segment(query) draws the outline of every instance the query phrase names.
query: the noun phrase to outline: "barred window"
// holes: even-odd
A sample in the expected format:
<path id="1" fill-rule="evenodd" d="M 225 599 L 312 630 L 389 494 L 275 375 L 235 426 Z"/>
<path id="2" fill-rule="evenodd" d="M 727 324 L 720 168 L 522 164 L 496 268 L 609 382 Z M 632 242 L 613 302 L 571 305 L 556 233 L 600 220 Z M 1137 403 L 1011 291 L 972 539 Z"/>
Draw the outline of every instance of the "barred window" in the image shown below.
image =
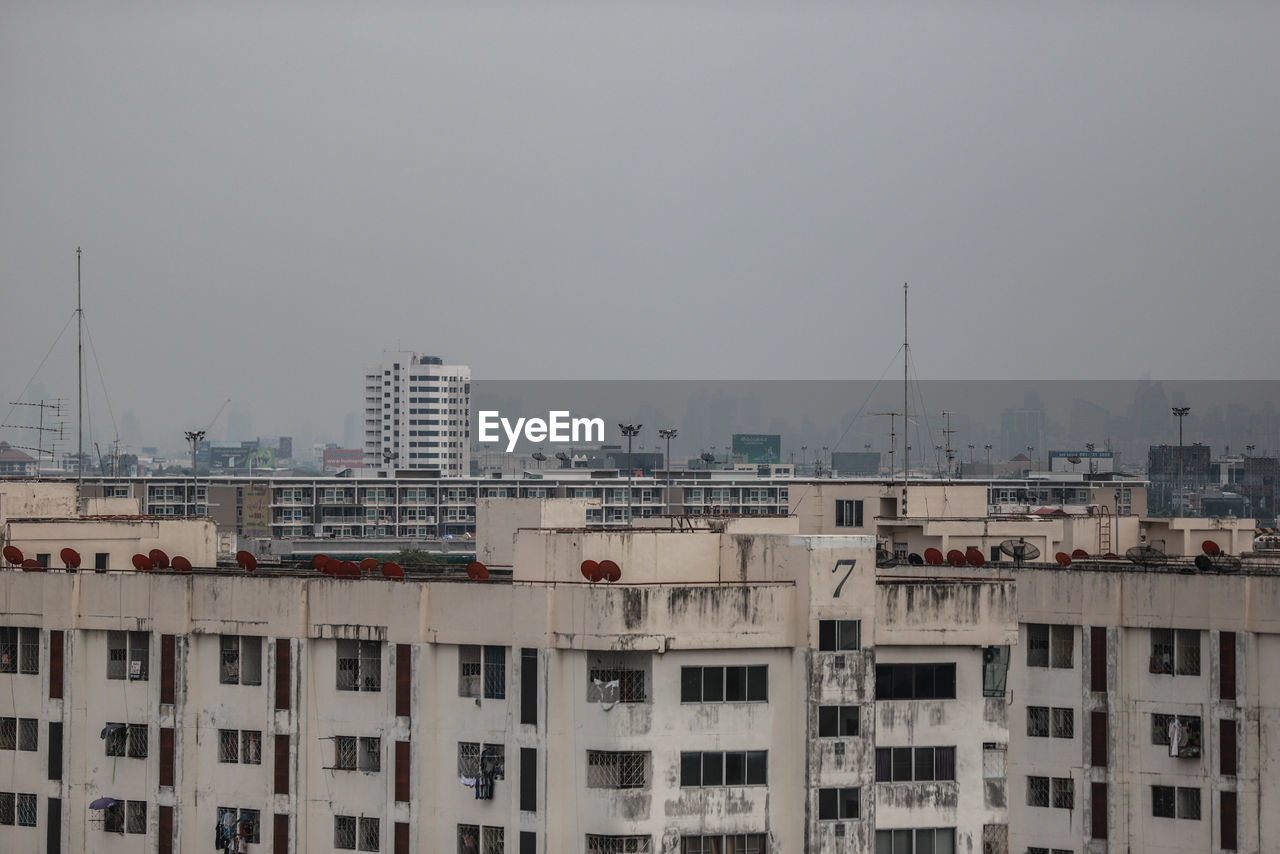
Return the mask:
<path id="1" fill-rule="evenodd" d="M 1050 803 L 1050 778 L 1038 776 L 1027 776 L 1027 805 L 1035 807 L 1048 807 Z"/>
<path id="2" fill-rule="evenodd" d="M 380 818 L 360 817 L 358 828 L 359 833 L 358 850 L 362 851 L 375 852 L 380 851 Z"/>
<path id="3" fill-rule="evenodd" d="M 103 734 L 106 756 L 137 758 L 146 758 L 148 749 L 148 727 L 144 724 L 135 725 L 120 723 L 109 723 L 104 727 Z"/>
<path id="4" fill-rule="evenodd" d="M 146 681 L 149 675 L 149 633 L 138 631 L 108 631 L 108 649 L 107 678 L 115 680 Z"/>
<path id="5" fill-rule="evenodd" d="M 39 674 L 40 645 L 40 630 L 36 628 L 24 627 L 19 629 L 20 659 L 20 672 L 24 674 Z"/>
<path id="6" fill-rule="evenodd" d="M 642 703 L 648 701 L 646 689 L 647 677 L 647 654 L 617 653 L 613 654 L 593 654 L 588 668 L 587 693 L 587 702 L 601 702 Z"/>
<path id="7" fill-rule="evenodd" d="M 357 766 L 357 739 L 353 736 L 337 736 L 333 738 L 334 748 L 334 768 L 340 770 L 355 770 Z"/>
<path id="8" fill-rule="evenodd" d="M 0 673 L 16 673 L 18 668 L 18 661 L 19 629 L 16 627 L 0 626 Z"/>
<path id="9" fill-rule="evenodd" d="M 381 643 L 377 641 L 338 639 L 337 644 L 337 675 L 336 686 L 337 690 L 376 692 L 381 691 Z"/>
<path id="10" fill-rule="evenodd" d="M 1052 714 L 1051 733 L 1053 738 L 1065 738 L 1069 739 L 1074 737 L 1074 710 L 1070 708 L 1052 708 Z"/>
<path id="11" fill-rule="evenodd" d="M 484 661 L 483 683 L 484 689 L 484 697 L 490 699 L 505 699 L 506 647 L 489 645 L 484 647 L 483 653 Z"/>
<path id="12" fill-rule="evenodd" d="M 1173 630 L 1154 628 L 1151 631 L 1151 656 L 1149 669 L 1151 673 L 1157 673 L 1174 674 L 1174 657 Z"/>
<path id="13" fill-rule="evenodd" d="M 1032 737 L 1048 737 L 1050 728 L 1050 712 L 1049 707 L 1027 706 L 1027 736 Z"/>
<path id="14" fill-rule="evenodd" d="M 491 827 L 487 826 L 482 828 L 482 854 L 505 854 L 505 828 L 499 827 Z"/>
<path id="15" fill-rule="evenodd" d="M 476 825 L 463 825 L 459 824 L 457 828 L 457 840 L 458 844 L 457 848 L 458 854 L 478 854 L 479 848 L 480 827 Z"/>
<path id="16" fill-rule="evenodd" d="M 1201 820 L 1201 789 L 1192 787 L 1177 787 L 1177 813 L 1179 819 Z"/>
<path id="17" fill-rule="evenodd" d="M 1201 718 L 1197 716 L 1182 716 L 1152 713 L 1152 744 L 1170 746 L 1172 756 L 1194 758 L 1201 756 L 1202 740 Z M 1172 742 L 1173 733 L 1177 734 L 1176 751 Z"/>
<path id="18" fill-rule="evenodd" d="M 17 826 L 33 827 L 37 826 L 37 795 L 32 793 L 17 793 L 16 798 Z"/>
<path id="19" fill-rule="evenodd" d="M 1070 778 L 1052 778 L 1051 782 L 1052 796 L 1052 804 L 1054 808 L 1074 809 L 1074 781 Z"/>
<path id="20" fill-rule="evenodd" d="M 587 753 L 587 786 L 593 788 L 610 788 L 619 789 L 644 788 L 647 784 L 647 767 L 649 759 L 647 752 L 635 751 L 589 751 Z"/>
<path id="21" fill-rule="evenodd" d="M 20 718 L 18 724 L 17 749 L 25 751 L 38 751 L 39 720 L 30 718 Z"/>
<path id="22" fill-rule="evenodd" d="M 1175 650 L 1176 673 L 1180 675 L 1199 675 L 1201 671 L 1200 640 L 1200 632 L 1196 630 L 1188 630 L 1178 629 L 1175 634 Z"/>
<path id="23" fill-rule="evenodd" d="M 652 854 L 652 841 L 650 836 L 613 836 L 586 834 L 586 854 Z"/>
<path id="24" fill-rule="evenodd" d="M 17 719 L 12 717 L 4 717 L 0 719 L 0 749 L 7 750 L 12 750 L 16 749 L 17 739 Z"/>
<path id="25" fill-rule="evenodd" d="M 1050 666 L 1054 668 L 1073 668 L 1073 655 L 1075 627 L 1070 625 L 1051 625 L 1051 645 Z"/>
<path id="26" fill-rule="evenodd" d="M 334 815 L 334 848 L 342 850 L 356 850 L 357 820 L 355 816 Z"/>
<path id="27" fill-rule="evenodd" d="M 0 792 L 0 825 L 7 826 L 12 826 L 15 822 L 15 794 L 11 792 Z"/>
<path id="28" fill-rule="evenodd" d="M 359 737 L 359 743 L 358 760 L 359 770 L 372 773 L 379 772 L 381 764 L 381 742 L 380 737 Z"/>
<path id="29" fill-rule="evenodd" d="M 219 730 L 219 746 L 218 761 L 221 763 L 234 763 L 238 762 L 238 730 Z"/>
<path id="30" fill-rule="evenodd" d="M 481 697 L 482 681 L 482 660 L 481 647 L 474 645 L 460 645 L 459 650 L 459 697 Z"/>
<path id="31" fill-rule="evenodd" d="M 767 854 L 766 835 L 762 833 L 746 834 L 691 836 L 682 837 L 680 854 Z"/>
<path id="32" fill-rule="evenodd" d="M 860 706 L 820 706 L 818 712 L 818 719 L 819 737 L 850 737 L 860 735 Z"/>
<path id="33" fill-rule="evenodd" d="M 241 825 L 246 841 L 250 844 L 259 844 L 261 824 L 260 817 L 260 810 L 252 809 L 240 809 L 237 820 Z"/>
<path id="34" fill-rule="evenodd" d="M 1152 817 L 1176 818 L 1175 787 L 1169 786 L 1152 786 Z"/>
<path id="35" fill-rule="evenodd" d="M 1028 636 L 1027 667 L 1049 667 L 1049 626 L 1044 624 L 1028 624 L 1027 629 Z"/>
<path id="36" fill-rule="evenodd" d="M 458 742 L 458 777 L 474 778 L 479 776 L 481 747 L 479 743 L 465 742 Z"/>
<path id="37" fill-rule="evenodd" d="M 147 830 L 147 803 L 143 801 L 137 801 L 129 800 L 126 807 L 126 832 L 133 834 L 145 834 Z"/>
<path id="38" fill-rule="evenodd" d="M 108 806 L 104 811 L 104 821 L 103 826 L 104 832 L 123 834 L 125 825 L 125 802 L 121 802 L 117 802 Z"/>
<path id="39" fill-rule="evenodd" d="M 221 656 L 220 681 L 225 684 L 260 685 L 262 672 L 262 654 L 261 637 L 253 636 L 221 635 Z"/>
<path id="40" fill-rule="evenodd" d="M 849 788 L 823 788 L 819 790 L 818 806 L 819 820 L 851 820 L 860 818 L 860 790 L 857 786 Z"/>
<path id="41" fill-rule="evenodd" d="M 129 758 L 146 758 L 148 754 L 148 725 L 129 725 L 127 729 L 127 754 Z"/>
<path id="42" fill-rule="evenodd" d="M 262 731 L 246 731 L 241 731 L 241 762 L 247 764 L 261 764 L 262 742 Z"/>

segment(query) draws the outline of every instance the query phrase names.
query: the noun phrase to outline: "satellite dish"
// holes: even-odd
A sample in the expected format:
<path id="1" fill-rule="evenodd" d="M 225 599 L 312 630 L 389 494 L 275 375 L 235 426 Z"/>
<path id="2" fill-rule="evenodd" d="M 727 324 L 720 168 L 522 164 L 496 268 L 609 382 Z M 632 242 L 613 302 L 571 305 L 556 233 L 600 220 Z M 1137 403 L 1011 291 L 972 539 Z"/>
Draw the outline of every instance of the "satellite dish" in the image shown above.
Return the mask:
<path id="1" fill-rule="evenodd" d="M 1118 560 L 1119 556 L 1115 553 L 1109 551 L 1103 555 L 1103 559 L 1108 560 Z"/>
<path id="2" fill-rule="evenodd" d="M 16 565 L 21 565 L 24 559 L 22 551 L 14 545 L 6 545 L 3 549 L 3 555 L 5 560 L 11 564 Z"/>
<path id="3" fill-rule="evenodd" d="M 908 556 L 907 560 L 910 565 L 915 566 L 920 566 L 924 565 L 924 561 L 918 553 L 911 552 Z"/>
<path id="4" fill-rule="evenodd" d="M 81 563 L 81 556 L 77 551 L 69 547 L 65 547 L 60 552 L 60 558 L 67 569 L 78 569 Z"/>
<path id="5" fill-rule="evenodd" d="M 892 568 L 898 564 L 898 560 L 894 553 L 887 549 L 882 547 L 877 547 L 876 554 L 876 564 L 877 568 Z"/>
<path id="6" fill-rule="evenodd" d="M 317 554 L 313 556 L 311 563 L 314 569 L 321 569 L 330 562 L 331 559 L 325 554 Z"/>
<path id="7" fill-rule="evenodd" d="M 46 570 L 37 560 L 30 558 L 22 560 L 21 567 L 24 572 L 34 571 L 37 572 L 42 572 Z"/>
<path id="8" fill-rule="evenodd" d="M 342 561 L 339 565 L 338 577 L 349 578 L 360 578 L 361 573 L 358 565 L 351 561 Z"/>
<path id="9" fill-rule="evenodd" d="M 175 571 L 187 573 L 192 571 L 192 565 L 189 559 L 183 556 L 179 555 L 172 558 L 171 562 L 171 566 Z"/>
<path id="10" fill-rule="evenodd" d="M 544 461 L 547 459 L 546 455 L 539 451 L 530 454 L 532 459 L 540 462 Z"/>
<path id="11" fill-rule="evenodd" d="M 924 551 L 924 562 L 932 566 L 938 566 L 942 564 L 944 560 L 942 552 L 936 548 L 930 547 Z"/>
<path id="12" fill-rule="evenodd" d="M 1022 538 L 1005 540 L 1001 542 L 1000 547 L 1001 552 L 1015 561 L 1015 565 L 1020 566 L 1027 561 L 1033 561 L 1040 556 L 1040 551 L 1035 545 L 1028 543 Z"/>
<path id="13" fill-rule="evenodd" d="M 563 462 L 566 462 L 570 460 L 570 457 L 568 453 L 562 451 L 555 454 L 555 458 Z"/>
<path id="14" fill-rule="evenodd" d="M 256 571 L 257 565 L 256 557 L 250 552 L 246 550 L 242 550 L 237 552 L 236 556 L 237 564 L 248 573 L 252 573 Z"/>
<path id="15" fill-rule="evenodd" d="M 1076 548 L 1071 553 L 1071 557 L 1074 559 L 1085 559 L 1089 557 L 1089 553 L 1085 549 Z"/>
<path id="16" fill-rule="evenodd" d="M 1077 465 L 1081 463 L 1081 458 L 1076 456 L 1072 456 L 1067 458 L 1070 463 L 1074 465 Z"/>
<path id="17" fill-rule="evenodd" d="M 169 567 L 169 559 L 167 555 L 163 550 L 158 548 L 150 550 L 149 555 L 150 559 L 155 568 L 166 569 Z"/>
<path id="18" fill-rule="evenodd" d="M 1167 563 L 1167 557 L 1163 551 L 1154 547 L 1138 545 L 1126 550 L 1125 557 L 1134 564 L 1145 568 L 1153 568 L 1162 566 Z"/>
<path id="19" fill-rule="evenodd" d="M 404 572 L 400 565 L 394 562 L 387 562 L 382 565 L 381 569 L 383 577 L 396 580 L 403 580 L 404 576 Z"/>
<path id="20" fill-rule="evenodd" d="M 362 573 L 368 573 L 379 567 L 379 562 L 376 558 L 370 557 L 366 557 L 359 563 L 359 567 Z"/>
<path id="21" fill-rule="evenodd" d="M 606 559 L 598 564 L 598 572 L 601 579 L 611 582 L 615 582 L 621 578 L 621 571 L 618 564 L 611 560 Z"/>
<path id="22" fill-rule="evenodd" d="M 966 562 L 973 567 L 982 567 L 986 563 L 985 558 L 981 551 L 975 547 L 969 547 L 965 553 Z"/>
<path id="23" fill-rule="evenodd" d="M 1222 573 L 1239 571 L 1243 563 L 1239 557 L 1222 552 L 1211 558 L 1212 563 L 1215 570 Z"/>
<path id="24" fill-rule="evenodd" d="M 486 581 L 489 577 L 489 573 L 486 565 L 478 561 L 473 561 L 467 564 L 466 570 L 468 577 L 477 581 Z"/>
<path id="25" fill-rule="evenodd" d="M 712 453 L 704 452 L 700 455 L 700 459 L 704 462 L 709 463 L 715 462 L 715 457 Z"/>
<path id="26" fill-rule="evenodd" d="M 966 554 L 957 549 L 952 549 L 947 552 L 946 558 L 948 563 L 954 567 L 962 567 L 966 565 Z"/>
<path id="27" fill-rule="evenodd" d="M 132 557 L 132 563 L 136 570 L 141 571 L 150 571 L 153 567 L 152 559 L 149 556 L 138 553 Z"/>
<path id="28" fill-rule="evenodd" d="M 1059 565 L 1065 568 L 1070 566 L 1072 562 L 1071 556 L 1066 553 L 1067 552 L 1061 552 L 1056 553 L 1055 558 Z"/>
<path id="29" fill-rule="evenodd" d="M 589 581 L 594 582 L 598 582 L 602 577 L 600 573 L 599 565 L 596 561 L 588 559 L 583 561 L 580 568 L 582 575 Z"/>
<path id="30" fill-rule="evenodd" d="M 1221 549 L 1215 541 L 1211 539 L 1208 539 L 1202 542 L 1202 550 L 1204 554 L 1213 557 L 1218 555 L 1221 553 Z"/>

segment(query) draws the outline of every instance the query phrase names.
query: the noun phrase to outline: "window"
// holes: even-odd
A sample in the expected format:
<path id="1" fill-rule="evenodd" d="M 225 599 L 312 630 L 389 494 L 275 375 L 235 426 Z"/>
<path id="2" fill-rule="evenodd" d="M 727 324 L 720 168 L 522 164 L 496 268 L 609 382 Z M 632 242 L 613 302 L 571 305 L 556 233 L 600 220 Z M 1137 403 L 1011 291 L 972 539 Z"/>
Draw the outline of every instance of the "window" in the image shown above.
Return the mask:
<path id="1" fill-rule="evenodd" d="M 143 801 L 135 801 L 131 800 L 126 802 L 126 832 L 133 834 L 145 834 L 147 830 L 147 803 Z"/>
<path id="2" fill-rule="evenodd" d="M 344 850 L 356 850 L 357 820 L 355 816 L 334 815 L 334 848 Z"/>
<path id="3" fill-rule="evenodd" d="M 1039 776 L 1027 776 L 1027 805 L 1034 807 L 1048 807 L 1050 803 L 1050 778 Z"/>
<path id="4" fill-rule="evenodd" d="M 136 725 L 120 723 L 109 723 L 104 727 L 103 734 L 106 756 L 136 758 L 146 758 L 148 745 L 148 725 Z"/>
<path id="5" fill-rule="evenodd" d="M 261 827 L 260 816 L 260 810 L 252 809 L 237 809 L 233 807 L 218 806 L 219 825 L 239 827 L 238 833 L 242 833 L 247 843 L 252 844 L 259 844 Z"/>
<path id="6" fill-rule="evenodd" d="M 261 764 L 262 748 L 262 736 L 261 731 L 242 731 L 219 729 L 219 749 L 218 762 L 226 763 Z"/>
<path id="7" fill-rule="evenodd" d="M 1091 746 L 1090 744 L 1091 766 L 1096 767 L 1108 767 L 1108 732 L 1107 713 L 1103 711 L 1092 711 L 1090 715 L 1091 730 L 1090 735 Z"/>
<path id="8" fill-rule="evenodd" d="M 1027 706 L 1027 736 L 1035 737 L 1074 738 L 1074 710 L 1069 708 L 1054 708 L 1034 706 Z"/>
<path id="9" fill-rule="evenodd" d="M 505 657 L 506 647 L 500 646 L 461 645 L 459 649 L 459 696 L 468 697 L 483 697 L 491 699 L 505 699 Z"/>
<path id="10" fill-rule="evenodd" d="M 1181 819 L 1201 820 L 1201 789 L 1194 787 L 1177 787 L 1177 817 Z"/>
<path id="11" fill-rule="evenodd" d="M 380 850 L 380 819 L 361 816 L 358 822 L 358 850 L 363 851 L 376 852 Z"/>
<path id="12" fill-rule="evenodd" d="M 651 854 L 652 850 L 651 836 L 610 836 L 586 834 L 586 854 Z"/>
<path id="13" fill-rule="evenodd" d="M 1220 796 L 1220 847 L 1224 850 L 1233 851 L 1237 849 L 1238 841 L 1237 792 L 1221 791 Z"/>
<path id="14" fill-rule="evenodd" d="M 124 822 L 125 802 L 118 802 L 108 806 L 104 811 L 104 820 L 103 827 L 105 832 L 124 834 Z"/>
<path id="15" fill-rule="evenodd" d="M 587 753 L 587 786 L 591 788 L 607 788 L 620 789 L 643 788 L 647 785 L 647 768 L 649 756 L 646 752 L 636 751 L 589 751 Z"/>
<path id="16" fill-rule="evenodd" d="M 751 666 L 700 666 L 681 667 L 681 702 L 687 703 L 708 702 L 767 702 L 767 665 Z"/>
<path id="17" fill-rule="evenodd" d="M 1224 776 L 1235 776 L 1237 772 L 1237 725 L 1235 720 L 1227 719 L 1220 719 L 1219 723 L 1220 731 L 1220 773 Z"/>
<path id="18" fill-rule="evenodd" d="M 821 788 L 818 795 L 819 807 L 819 820 L 855 820 L 860 818 L 860 790 L 857 786 L 849 788 Z"/>
<path id="19" fill-rule="evenodd" d="M 727 785 L 767 785 L 767 751 L 746 751 L 742 752 L 681 752 L 681 775 L 680 786 L 685 787 L 705 787 Z"/>
<path id="20" fill-rule="evenodd" d="M 951 781 L 955 779 L 955 747 L 896 747 L 896 748 L 876 748 L 876 782 Z"/>
<path id="21" fill-rule="evenodd" d="M 1176 757 L 1199 757 L 1201 753 L 1201 719 L 1197 716 L 1181 716 L 1162 714 L 1152 714 L 1152 744 L 1169 746 L 1169 756 Z"/>
<path id="22" fill-rule="evenodd" d="M 1152 786 L 1152 817 L 1175 818 L 1197 820 L 1201 819 L 1200 796 L 1200 788 L 1164 786 Z"/>
<path id="23" fill-rule="evenodd" d="M 860 620 L 821 620 L 819 624 L 819 651 L 837 651 L 856 650 L 860 649 Z"/>
<path id="24" fill-rule="evenodd" d="M 764 854 L 767 850 L 765 833 L 745 834 L 690 836 L 682 836 L 680 854 Z"/>
<path id="25" fill-rule="evenodd" d="M 505 828 L 486 826 L 482 828 L 481 846 L 481 854 L 505 854 Z"/>
<path id="26" fill-rule="evenodd" d="M 1073 668 L 1074 626 L 1064 625 L 1027 624 L 1028 636 L 1027 667 Z"/>
<path id="27" fill-rule="evenodd" d="M 877 830 L 875 840 L 875 854 L 923 854 L 928 851 L 934 854 L 955 854 L 955 828 L 919 828 L 896 830 Z"/>
<path id="28" fill-rule="evenodd" d="M 1235 632 L 1221 632 L 1219 636 L 1220 660 L 1219 699 L 1234 703 L 1236 694 L 1236 655 Z"/>
<path id="29" fill-rule="evenodd" d="M 136 631 L 108 631 L 108 650 L 107 679 L 127 679 L 131 681 L 144 681 L 148 680 L 149 648 L 149 633 Z"/>
<path id="30" fill-rule="evenodd" d="M 21 718 L 5 717 L 0 719 L 0 750 L 13 750 L 34 751 L 38 750 L 38 732 L 39 720 L 32 718 Z"/>
<path id="31" fill-rule="evenodd" d="M 835 527 L 863 527 L 863 500 L 835 500 Z"/>
<path id="32" fill-rule="evenodd" d="M 468 778 L 477 778 L 483 773 L 498 781 L 505 778 L 505 746 L 499 744 L 458 742 L 458 776 Z"/>
<path id="33" fill-rule="evenodd" d="M 252 636 L 221 635 L 221 656 L 220 679 L 222 684 L 260 685 L 262 670 L 261 638 Z"/>
<path id="34" fill-rule="evenodd" d="M 1006 692 L 1007 677 L 1010 660 L 1010 647 L 1006 645 L 983 648 L 983 697 L 1004 697 Z"/>
<path id="35" fill-rule="evenodd" d="M 1200 632 L 1196 630 L 1151 629 L 1151 656 L 1149 669 L 1151 673 L 1159 673 L 1185 675 L 1200 675 Z"/>
<path id="36" fill-rule="evenodd" d="M 1074 781 L 1070 778 L 1052 778 L 1051 782 L 1052 796 L 1052 804 L 1053 808 L 1074 809 Z"/>
<path id="37" fill-rule="evenodd" d="M 820 706 L 818 712 L 818 737 L 851 737 L 860 735 L 860 706 Z"/>
<path id="38" fill-rule="evenodd" d="M 0 627 L 0 673 L 39 674 L 40 632 L 39 628 L 23 627 Z"/>
<path id="39" fill-rule="evenodd" d="M 1090 789 L 1091 839 L 1098 840 L 1108 840 L 1109 831 L 1107 813 L 1108 805 L 1108 785 L 1104 782 L 1091 783 Z"/>
<path id="40" fill-rule="evenodd" d="M 1105 692 L 1107 688 L 1107 636 L 1106 627 L 1090 627 L 1090 686 L 1092 692 Z"/>
<path id="41" fill-rule="evenodd" d="M 377 692 L 381 690 L 381 643 L 376 641 L 340 639 L 337 642 L 337 681 L 336 686 L 338 690 Z"/>
<path id="42" fill-rule="evenodd" d="M 646 684 L 647 678 L 645 662 L 639 658 L 622 653 L 605 655 L 593 654 L 588 668 L 587 697 L 588 702 L 623 703 L 642 703 L 647 701 Z M 532 663 L 525 661 L 521 666 L 536 666 L 536 657 Z"/>
<path id="43" fill-rule="evenodd" d="M 955 681 L 955 663 L 939 664 L 889 664 L 876 666 L 876 700 L 945 699 L 956 698 Z"/>

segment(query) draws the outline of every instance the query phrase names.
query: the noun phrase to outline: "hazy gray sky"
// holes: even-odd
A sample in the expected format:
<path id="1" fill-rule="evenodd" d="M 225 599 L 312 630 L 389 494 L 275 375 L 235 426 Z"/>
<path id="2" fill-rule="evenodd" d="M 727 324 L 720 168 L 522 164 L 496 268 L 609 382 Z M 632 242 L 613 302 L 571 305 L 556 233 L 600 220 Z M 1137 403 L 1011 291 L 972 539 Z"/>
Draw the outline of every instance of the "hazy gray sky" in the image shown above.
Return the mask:
<path id="1" fill-rule="evenodd" d="M 450 3 L 7 3 L 0 5 L 0 271 L 5 323 L 0 394 L 14 400 L 75 307 L 75 246 L 84 247 L 85 310 L 116 416 L 133 411 L 148 432 L 203 426 L 227 397 L 252 414 L 254 431 L 341 439 L 343 414 L 360 406 L 361 369 L 398 345 L 470 364 L 476 378 L 878 378 L 901 341 L 901 282 L 912 282 L 913 353 L 921 378 L 1268 378 L 1280 355 L 1280 203 L 1279 4 L 1154 2 Z M 74 339 L 67 338 L 36 381 L 74 399 Z"/>

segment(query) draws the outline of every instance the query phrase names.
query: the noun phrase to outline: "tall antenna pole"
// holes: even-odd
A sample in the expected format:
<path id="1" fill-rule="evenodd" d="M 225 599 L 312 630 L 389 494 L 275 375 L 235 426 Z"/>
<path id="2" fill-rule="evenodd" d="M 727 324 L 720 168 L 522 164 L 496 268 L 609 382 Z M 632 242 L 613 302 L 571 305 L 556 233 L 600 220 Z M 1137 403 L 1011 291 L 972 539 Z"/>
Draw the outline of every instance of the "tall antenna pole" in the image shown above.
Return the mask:
<path id="1" fill-rule="evenodd" d="M 77 357 L 78 381 L 77 389 L 78 395 L 78 446 L 77 469 L 77 513 L 82 508 L 83 494 L 83 462 L 84 458 L 83 441 L 83 369 L 84 365 L 83 354 L 83 315 L 81 293 L 81 248 L 77 246 L 77 316 L 78 334 Z"/>
<path id="2" fill-rule="evenodd" d="M 903 347 L 904 359 L 904 404 L 903 408 L 904 424 L 904 441 L 903 445 L 904 457 L 904 479 L 902 509 L 902 515 L 906 516 L 907 506 L 907 484 L 910 476 L 909 459 L 910 442 L 909 429 L 909 356 L 908 329 L 908 284 L 904 282 L 904 343 Z"/>

